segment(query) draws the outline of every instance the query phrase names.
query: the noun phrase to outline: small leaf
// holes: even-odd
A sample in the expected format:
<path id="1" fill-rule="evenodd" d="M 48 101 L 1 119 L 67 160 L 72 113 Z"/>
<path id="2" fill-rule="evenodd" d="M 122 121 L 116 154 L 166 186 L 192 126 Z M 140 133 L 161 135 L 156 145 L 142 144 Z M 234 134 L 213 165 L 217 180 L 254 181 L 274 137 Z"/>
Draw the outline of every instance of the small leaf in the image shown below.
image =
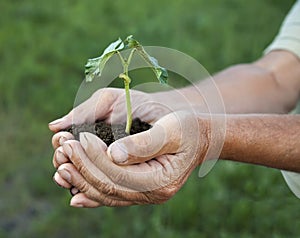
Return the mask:
<path id="1" fill-rule="evenodd" d="M 124 40 L 125 48 L 126 49 L 130 49 L 135 48 L 139 46 L 141 46 L 139 42 L 138 41 L 134 39 L 132 35 L 130 35 Z"/>
<path id="2" fill-rule="evenodd" d="M 167 70 L 159 65 L 157 59 L 149 55 L 140 44 L 136 48 L 138 52 L 144 60 L 148 63 L 155 74 L 160 83 L 165 84 L 167 84 L 168 74 Z"/>
<path id="3" fill-rule="evenodd" d="M 125 46 L 122 40 L 120 38 L 116 41 L 111 43 L 104 51 L 100 57 L 89 59 L 88 60 L 85 66 L 85 70 L 86 80 L 87 82 L 91 82 L 96 76 L 101 76 L 102 70 L 104 69 L 105 65 L 110 58 L 116 53 L 119 51 L 123 50 Z"/>

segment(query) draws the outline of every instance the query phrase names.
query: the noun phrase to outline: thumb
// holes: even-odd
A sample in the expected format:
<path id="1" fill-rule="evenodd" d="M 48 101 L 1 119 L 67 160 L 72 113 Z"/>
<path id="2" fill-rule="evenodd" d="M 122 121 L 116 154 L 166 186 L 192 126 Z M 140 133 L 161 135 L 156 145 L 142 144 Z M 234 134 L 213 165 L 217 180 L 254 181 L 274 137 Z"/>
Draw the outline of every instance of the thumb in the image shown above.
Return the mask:
<path id="1" fill-rule="evenodd" d="M 108 150 L 108 154 L 115 163 L 125 165 L 145 162 L 158 156 L 163 154 L 170 153 L 174 153 L 178 150 L 180 143 L 169 126 L 165 126 L 166 124 L 155 124 L 152 128 L 146 131 L 123 138 L 116 141 L 109 146 Z"/>

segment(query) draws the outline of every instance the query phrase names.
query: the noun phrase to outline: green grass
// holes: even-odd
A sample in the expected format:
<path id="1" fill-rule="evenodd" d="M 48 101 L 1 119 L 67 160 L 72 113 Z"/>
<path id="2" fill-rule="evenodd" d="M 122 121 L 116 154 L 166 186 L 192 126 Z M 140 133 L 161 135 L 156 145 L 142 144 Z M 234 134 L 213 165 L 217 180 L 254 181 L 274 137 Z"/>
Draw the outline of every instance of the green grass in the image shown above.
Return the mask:
<path id="1" fill-rule="evenodd" d="M 0 30 L 0 119 L 1 127 L 0 140 L 1 164 L 0 183 L 1 187 L 0 204 L 0 237 L 122 237 L 126 236 L 135 237 L 292 237 L 299 237 L 300 231 L 298 201 L 286 186 L 279 171 L 266 168 L 220 161 L 209 175 L 202 179 L 197 177 L 197 171 L 193 174 L 184 187 L 166 204 L 158 206 L 138 206 L 122 208 L 76 209 L 68 207 L 69 194 L 55 185 L 52 180 L 54 171 L 51 161 L 53 152 L 50 143 L 52 134 L 47 129 L 48 122 L 68 112 L 72 107 L 77 90 L 84 76 L 83 71 L 86 60 L 99 54 L 101 50 L 118 37 L 124 37 L 131 33 L 144 45 L 157 45 L 173 48 L 186 53 L 197 59 L 212 73 L 232 64 L 251 61 L 260 56 L 264 48 L 271 42 L 293 1 L 256 0 L 252 1 L 231 0 L 227 1 L 216 0 L 140 1 L 133 2 L 117 0 L 113 1 L 45 1 L 30 0 L 26 1 L 0 1 Z"/>

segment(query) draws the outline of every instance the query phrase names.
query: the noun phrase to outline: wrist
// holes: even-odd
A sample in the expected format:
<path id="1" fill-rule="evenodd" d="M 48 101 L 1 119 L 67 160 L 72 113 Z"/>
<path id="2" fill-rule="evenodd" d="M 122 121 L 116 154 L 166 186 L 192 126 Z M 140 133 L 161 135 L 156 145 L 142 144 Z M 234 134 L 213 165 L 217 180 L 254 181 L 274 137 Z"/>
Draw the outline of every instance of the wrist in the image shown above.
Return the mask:
<path id="1" fill-rule="evenodd" d="M 199 136 L 198 139 L 199 151 L 202 151 L 202 154 L 199 154 L 199 161 L 198 159 L 199 165 L 205 161 L 210 163 L 209 167 L 213 165 L 220 156 L 223 148 L 225 139 L 226 131 L 226 114 L 197 114 Z"/>

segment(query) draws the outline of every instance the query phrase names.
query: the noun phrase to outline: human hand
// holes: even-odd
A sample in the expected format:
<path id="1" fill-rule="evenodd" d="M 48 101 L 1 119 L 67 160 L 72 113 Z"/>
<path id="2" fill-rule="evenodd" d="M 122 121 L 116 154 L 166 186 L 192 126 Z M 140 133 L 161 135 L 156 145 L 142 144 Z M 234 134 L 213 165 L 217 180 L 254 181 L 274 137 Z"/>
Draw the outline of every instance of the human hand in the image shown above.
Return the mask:
<path id="1" fill-rule="evenodd" d="M 52 139 L 52 143 L 55 150 L 53 162 L 56 169 L 57 167 L 63 163 L 71 162 L 62 153 L 62 146 L 65 141 L 74 139 L 74 137 L 71 133 L 64 131 L 60 131 L 69 127 L 73 124 L 92 123 L 98 120 L 103 120 L 109 123 L 115 123 L 124 122 L 126 119 L 126 107 L 124 97 L 124 90 L 112 88 L 108 88 L 104 89 L 101 89 L 97 91 L 87 100 L 75 108 L 62 118 L 55 121 L 49 124 L 49 129 L 56 133 Z M 170 112 L 172 106 L 168 106 L 165 102 L 168 100 L 161 100 L 157 95 L 153 96 L 153 94 L 147 94 L 139 91 L 131 90 L 131 95 L 133 118 L 138 117 L 142 120 L 149 123 L 153 123 L 163 116 Z M 57 172 L 54 177 L 67 187 L 71 187 L 72 186 L 65 181 L 64 182 Z M 178 97 L 176 98 L 177 103 L 179 102 Z M 162 96 L 168 98 L 166 94 Z M 175 95 L 173 91 L 171 95 Z"/>
<path id="2" fill-rule="evenodd" d="M 103 120 L 109 124 L 125 122 L 126 120 L 126 108 L 124 90 L 115 88 L 105 88 L 97 91 L 87 100 L 72 110 L 65 116 L 50 123 L 49 124 L 49 129 L 54 132 L 57 132 L 65 129 L 69 127 L 73 124 L 92 123 L 98 120 Z M 146 122 L 153 123 L 163 116 L 172 111 L 171 107 L 157 99 L 153 95 L 134 90 L 131 90 L 132 117 L 137 119 L 137 117 Z"/>
<path id="3" fill-rule="evenodd" d="M 164 202 L 173 196 L 182 186 L 195 167 L 201 163 L 206 156 L 212 143 L 211 142 L 211 133 L 210 118 L 197 116 L 189 112 L 177 112 L 169 114 L 156 122 L 150 130 L 121 139 L 115 142 L 107 149 L 106 145 L 98 138 L 92 134 L 88 133 L 80 133 L 80 142 L 73 140 L 69 140 L 62 145 L 61 152 L 65 158 L 73 163 L 60 163 L 58 156 L 54 156 L 54 164 L 58 164 L 58 170 L 57 175 L 54 179 L 60 185 L 67 188 L 74 185 L 80 192 L 73 197 L 70 205 L 79 207 L 116 206 L 126 206 L 136 204 L 154 204 Z M 120 162 L 124 166 L 119 166 Z M 67 180 L 67 184 L 62 183 Z"/>

